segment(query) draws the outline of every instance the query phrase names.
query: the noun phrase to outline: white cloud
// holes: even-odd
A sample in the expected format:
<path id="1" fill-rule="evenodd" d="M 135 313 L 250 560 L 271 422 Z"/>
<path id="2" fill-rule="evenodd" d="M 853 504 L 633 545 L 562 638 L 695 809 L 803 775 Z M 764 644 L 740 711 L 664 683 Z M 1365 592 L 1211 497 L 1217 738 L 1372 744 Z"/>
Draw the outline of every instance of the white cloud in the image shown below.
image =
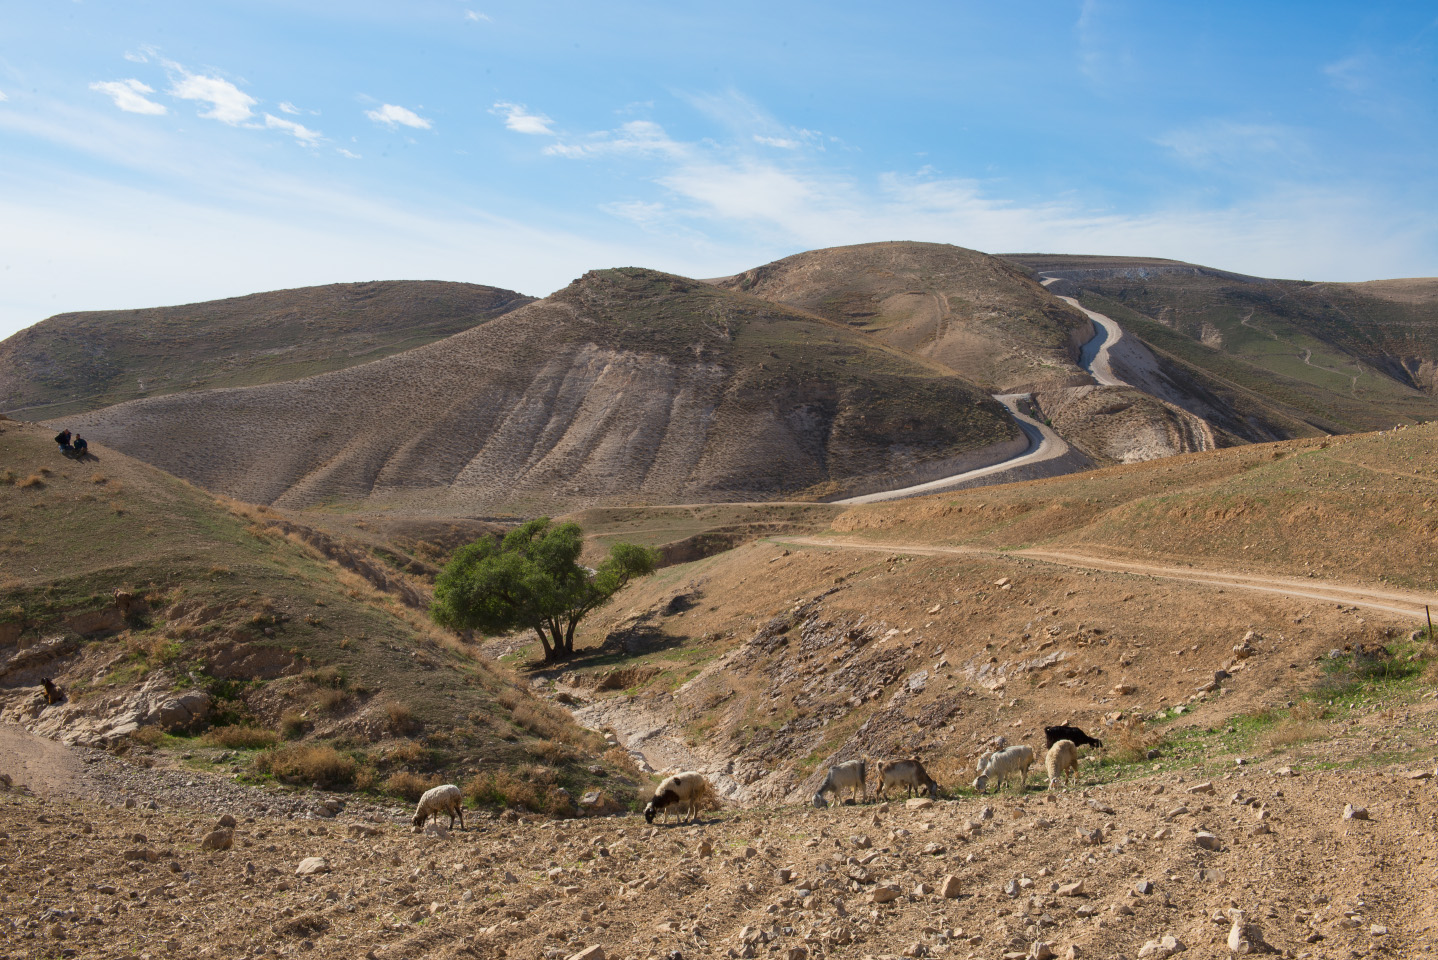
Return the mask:
<path id="1" fill-rule="evenodd" d="M 756 142 L 765 145 L 783 149 L 794 150 L 799 148 L 802 144 L 797 140 L 786 138 L 765 136 L 756 134 L 752 139 Z"/>
<path id="2" fill-rule="evenodd" d="M 420 129 L 432 129 L 432 122 L 401 106 L 389 104 L 383 104 L 379 109 L 365 111 L 365 115 L 374 122 L 383 124 L 392 129 L 399 125 Z"/>
<path id="3" fill-rule="evenodd" d="M 343 156 L 349 159 L 357 160 L 362 159 L 362 156 L 347 149 L 343 148 L 336 148 L 336 151 Z"/>
<path id="4" fill-rule="evenodd" d="M 465 11 L 465 19 L 474 22 L 492 22 L 492 18 L 486 14 L 472 10 Z"/>
<path id="5" fill-rule="evenodd" d="M 496 102 L 490 110 L 492 114 L 504 116 L 506 128 L 516 132 L 534 135 L 553 135 L 552 120 L 543 114 L 530 114 L 524 105 L 507 102 Z"/>
<path id="6" fill-rule="evenodd" d="M 266 112 L 265 117 L 265 128 L 279 129 L 289 133 L 306 146 L 313 146 L 324 138 L 320 132 L 311 130 L 296 122 L 283 119 Z"/>
<path id="7" fill-rule="evenodd" d="M 138 80 L 132 78 L 123 80 L 90 83 L 89 88 L 107 95 L 112 98 L 116 107 L 126 112 L 150 115 L 162 115 L 167 113 L 166 106 L 148 99 L 143 95 L 155 92 L 152 88 Z"/>
<path id="8" fill-rule="evenodd" d="M 148 63 L 148 59 L 143 53 L 127 52 L 123 56 L 128 61 L 141 64 Z"/>
<path id="9" fill-rule="evenodd" d="M 659 124 L 642 120 L 627 122 L 615 131 L 605 131 L 593 134 L 577 142 L 557 143 L 544 147 L 543 154 L 575 159 L 618 154 L 643 155 L 648 154 L 678 157 L 688 152 L 686 146 L 671 139 Z"/>
<path id="10" fill-rule="evenodd" d="M 8 96 L 2 91 L 0 91 L 0 102 L 5 102 L 9 100 Z"/>
<path id="11" fill-rule="evenodd" d="M 290 102 L 284 101 L 279 104 L 278 106 L 281 111 L 287 114 L 294 115 L 299 115 L 302 111 Z"/>
<path id="12" fill-rule="evenodd" d="M 180 99 L 209 103 L 211 109 L 200 112 L 199 116 L 216 120 L 234 126 L 253 117 L 252 108 L 258 101 L 242 91 L 231 82 L 218 77 L 190 74 L 177 64 L 167 63 L 168 67 L 180 73 L 181 77 L 172 84 L 168 94 Z"/>

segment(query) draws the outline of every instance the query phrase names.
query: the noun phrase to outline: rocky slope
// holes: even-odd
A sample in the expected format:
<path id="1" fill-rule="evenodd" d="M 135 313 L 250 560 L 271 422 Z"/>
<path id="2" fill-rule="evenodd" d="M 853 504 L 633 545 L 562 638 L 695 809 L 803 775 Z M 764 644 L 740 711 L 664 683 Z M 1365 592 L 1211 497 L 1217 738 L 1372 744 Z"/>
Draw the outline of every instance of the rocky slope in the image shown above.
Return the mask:
<path id="1" fill-rule="evenodd" d="M 0 342 L 0 412 L 24 413 L 31 419 L 69 415 L 137 398 L 209 388 L 284 381 L 359 364 L 449 336 L 532 302 L 532 297 L 493 287 L 462 283 L 393 281 L 342 284 L 277 291 L 185 306 L 64 314 L 49 318 Z"/>
<path id="2" fill-rule="evenodd" d="M 194 482 L 251 502 L 300 507 L 346 500 L 435 512 L 540 511 L 593 504 L 750 500 L 869 491 L 917 473 L 938 475 L 975 458 L 998 458 L 1020 435 L 996 402 L 942 367 L 914 359 L 836 324 L 750 297 L 652 271 L 627 269 L 590 273 L 554 296 L 440 342 L 363 366 L 283 384 L 139 400 L 66 420 L 73 428 Z"/>

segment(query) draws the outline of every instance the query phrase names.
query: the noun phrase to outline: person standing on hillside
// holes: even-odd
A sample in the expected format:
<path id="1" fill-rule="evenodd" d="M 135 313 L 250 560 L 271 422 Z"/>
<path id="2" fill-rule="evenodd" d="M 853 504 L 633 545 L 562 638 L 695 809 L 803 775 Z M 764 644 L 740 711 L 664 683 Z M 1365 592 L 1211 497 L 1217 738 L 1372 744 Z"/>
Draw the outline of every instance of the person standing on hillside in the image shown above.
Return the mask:
<path id="1" fill-rule="evenodd" d="M 54 438 L 57 443 L 60 447 L 62 452 L 67 453 L 71 451 L 71 431 L 67 428 Z"/>

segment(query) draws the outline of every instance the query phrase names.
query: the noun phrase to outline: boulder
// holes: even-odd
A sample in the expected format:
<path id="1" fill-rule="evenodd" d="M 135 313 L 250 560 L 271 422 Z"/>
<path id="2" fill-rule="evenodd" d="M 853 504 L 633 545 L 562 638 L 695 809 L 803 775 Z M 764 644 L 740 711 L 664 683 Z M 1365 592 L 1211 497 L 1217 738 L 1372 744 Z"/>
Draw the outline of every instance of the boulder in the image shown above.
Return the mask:
<path id="1" fill-rule="evenodd" d="M 330 872 L 330 866 L 325 858 L 319 857 L 308 857 L 300 861 L 294 873 L 298 876 L 310 876 Z"/>

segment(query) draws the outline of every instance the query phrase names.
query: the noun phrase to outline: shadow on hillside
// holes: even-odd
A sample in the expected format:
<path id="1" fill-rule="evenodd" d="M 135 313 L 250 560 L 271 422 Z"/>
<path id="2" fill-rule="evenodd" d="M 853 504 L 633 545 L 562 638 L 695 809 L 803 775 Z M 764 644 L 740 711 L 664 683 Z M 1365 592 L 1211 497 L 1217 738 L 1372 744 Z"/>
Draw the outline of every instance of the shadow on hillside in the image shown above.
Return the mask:
<path id="1" fill-rule="evenodd" d="M 573 657 L 556 665 L 542 660 L 531 660 L 524 668 L 529 674 L 555 679 L 567 672 L 580 669 L 620 666 L 642 655 L 682 646 L 686 640 L 685 636 L 668 633 L 656 625 L 641 622 L 610 633 L 600 646 L 577 649 Z"/>
<path id="2" fill-rule="evenodd" d="M 100 458 L 87 450 L 82 453 L 77 453 L 73 451 L 62 451 L 62 455 L 67 459 L 80 463 L 89 462 L 100 462 Z"/>

